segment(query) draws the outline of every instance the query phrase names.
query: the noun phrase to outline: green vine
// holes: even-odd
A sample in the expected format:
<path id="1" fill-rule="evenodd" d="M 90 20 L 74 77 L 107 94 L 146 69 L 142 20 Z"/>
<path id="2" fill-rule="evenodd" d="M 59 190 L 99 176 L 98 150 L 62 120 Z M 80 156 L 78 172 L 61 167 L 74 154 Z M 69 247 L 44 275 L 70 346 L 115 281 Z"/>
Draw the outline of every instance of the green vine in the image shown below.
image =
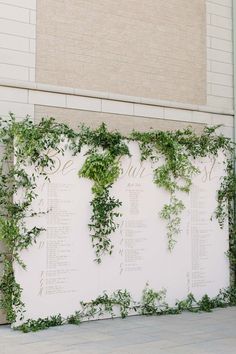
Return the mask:
<path id="1" fill-rule="evenodd" d="M 87 319 L 92 318 L 96 316 L 101 317 L 104 313 L 108 313 L 111 317 L 115 317 L 114 310 L 114 306 L 118 306 L 120 310 L 120 315 L 123 319 L 128 316 L 128 312 L 131 307 L 131 301 L 132 301 L 130 293 L 126 290 L 122 291 L 123 290 L 118 290 L 110 296 L 105 292 L 100 296 L 96 299 L 90 302 L 86 303 L 82 302 L 80 303 L 82 307 L 81 313 L 81 317 Z"/>
<path id="2" fill-rule="evenodd" d="M 163 289 L 159 291 L 156 291 L 148 287 L 148 283 L 143 291 L 140 307 L 140 313 L 143 315 L 155 315 L 160 314 L 165 312 L 166 314 L 168 307 L 168 305 L 165 300 L 166 296 L 166 291 L 167 290 Z"/>
<path id="3" fill-rule="evenodd" d="M 28 249 L 36 240 L 43 228 L 34 227 L 27 230 L 25 219 L 35 215 L 31 208 L 31 203 L 37 196 L 35 192 L 37 175 L 44 175 L 46 179 L 48 177 L 44 171 L 45 167 L 53 168 L 54 162 L 48 155 L 49 149 L 53 149 L 59 152 L 64 152 L 58 147 L 65 136 L 73 140 L 77 135 L 65 125 L 56 123 L 52 118 L 45 120 L 44 118 L 38 126 L 34 125 L 28 116 L 23 122 L 17 122 L 11 113 L 9 119 L 0 119 L 0 143 L 4 146 L 4 150 L 0 163 L 0 239 L 4 244 L 6 250 L 1 254 L 4 264 L 4 273 L 0 281 L 0 293 L 1 291 L 0 307 L 6 311 L 7 319 L 10 322 L 14 322 L 17 316 L 22 319 L 24 311 L 24 305 L 21 299 L 22 288 L 15 280 L 13 265 L 17 263 L 24 268 L 26 267 L 20 258 L 20 252 L 24 249 Z M 27 165 L 33 165 L 36 171 L 31 175 L 27 174 L 23 168 Z M 16 196 L 19 191 L 23 191 L 22 196 L 20 200 L 16 200 Z"/>
<path id="4" fill-rule="evenodd" d="M 171 307 L 166 303 L 166 290 L 164 289 L 157 291 L 151 288 L 147 284 L 143 291 L 143 294 L 140 303 L 136 303 L 132 298 L 130 294 L 127 290 L 118 290 L 110 295 L 110 296 L 105 292 L 94 300 L 86 303 L 81 302 L 81 311 L 76 311 L 73 315 L 63 318 L 60 314 L 42 319 L 34 320 L 29 319 L 25 323 L 13 329 L 24 331 L 22 332 L 33 332 L 60 325 L 69 324 L 80 325 L 82 321 L 85 321 L 92 318 L 100 318 L 104 316 L 113 318 L 115 315 L 115 310 L 118 306 L 120 310 L 120 317 L 123 318 L 128 317 L 129 311 L 133 311 L 140 315 L 146 315 L 151 316 L 156 315 L 179 314 L 184 311 L 188 311 L 196 313 L 201 312 L 211 312 L 213 309 L 236 305 L 236 288 L 231 287 L 226 289 L 222 289 L 216 297 L 210 298 L 205 294 L 198 302 L 192 293 L 188 294 L 187 298 L 180 301 L 176 301 L 175 306 Z"/>
<path id="5" fill-rule="evenodd" d="M 176 240 L 172 237 L 175 235 L 179 234 L 180 230 L 181 214 L 185 207 L 182 201 L 178 199 L 173 195 L 171 195 L 170 202 L 169 204 L 164 205 L 164 206 L 160 214 L 161 218 L 167 221 L 167 231 L 168 245 L 169 251 L 173 249 L 176 242 Z"/>
<path id="6" fill-rule="evenodd" d="M 233 281 L 236 281 L 236 224 L 235 201 L 236 181 L 236 177 L 234 171 L 234 162 L 233 158 L 229 158 L 226 163 L 226 175 L 222 178 L 221 186 L 217 194 L 217 198 L 218 202 L 217 207 L 215 211 L 215 215 L 218 221 L 221 228 L 223 228 L 226 220 L 228 220 L 229 232 L 229 249 L 227 254 L 229 258 L 232 272 Z M 232 155 L 233 157 L 233 150 Z"/>
<path id="7" fill-rule="evenodd" d="M 17 316 L 19 315 L 19 319 L 22 320 L 24 311 L 24 304 L 21 299 L 22 290 L 19 284 L 15 280 L 12 260 L 5 258 L 4 261 L 4 272 L 0 284 L 0 290 L 2 294 L 0 301 L 0 308 L 4 309 L 7 315 L 7 320 L 11 323 L 15 321 Z"/>
<path id="8" fill-rule="evenodd" d="M 94 184 L 92 188 L 92 192 L 94 196 L 93 200 L 91 201 L 92 211 L 91 223 L 89 225 L 90 231 L 92 231 L 91 235 L 93 247 L 95 248 L 96 258 L 97 262 L 100 263 L 102 255 L 105 253 L 111 254 L 113 247 L 109 235 L 116 230 L 117 226 L 115 222 L 115 218 L 120 216 L 120 213 L 114 211 L 122 204 L 119 200 L 109 195 L 109 190 L 119 176 L 119 162 L 108 152 L 102 154 L 94 153 L 87 158 L 83 166 L 79 172 L 79 176 L 93 180 Z"/>
<path id="9" fill-rule="evenodd" d="M 155 131 L 142 133 L 134 131 L 131 136 L 133 140 L 138 142 L 140 148 L 142 160 L 150 160 L 155 163 L 165 161 L 159 166 L 154 168 L 154 175 L 153 179 L 155 184 L 170 193 L 170 203 L 163 206 L 160 216 L 167 221 L 167 226 L 168 248 L 172 250 L 176 242 L 175 237 L 180 231 L 181 214 L 185 207 L 183 203 L 177 196 L 177 192 L 182 192 L 189 193 L 191 186 L 193 176 L 200 172 L 194 165 L 194 159 L 205 157 L 217 157 L 220 151 L 226 156 L 226 176 L 223 180 L 218 196 L 218 206 L 216 212 L 216 216 L 221 226 L 227 218 L 229 214 L 228 206 L 232 204 L 233 197 L 233 188 L 235 191 L 235 178 L 232 163 L 234 147 L 230 139 L 220 135 L 216 135 L 215 132 L 218 126 L 214 127 L 205 127 L 203 133 L 199 136 L 190 129 L 163 132 L 161 131 Z"/>
<path id="10" fill-rule="evenodd" d="M 64 324 L 69 323 L 69 317 L 68 320 L 64 319 L 60 314 L 53 316 L 44 318 L 40 318 L 36 320 L 29 320 L 16 328 L 15 329 L 19 330 L 25 333 L 32 332 L 36 332 L 40 330 L 49 329 L 47 328 L 54 327 L 64 325 Z"/>
<path id="11" fill-rule="evenodd" d="M 121 206 L 121 202 L 113 197 L 110 196 L 109 192 L 112 186 L 119 176 L 120 170 L 119 160 L 121 156 L 129 155 L 129 150 L 121 134 L 117 132 L 108 132 L 104 123 L 97 130 L 93 131 L 86 127 L 82 126 L 79 136 L 80 146 L 85 145 L 89 145 L 89 150 L 86 154 L 88 156 L 84 164 L 79 172 L 79 176 L 92 180 L 94 183 L 92 190 L 94 197 L 91 202 L 92 210 L 91 222 L 89 226 L 91 233 L 93 247 L 95 248 L 96 260 L 99 264 L 103 255 L 112 253 L 113 246 L 110 239 L 110 234 L 115 231 L 118 225 L 114 220 L 121 215 L 115 210 Z"/>
<path id="12" fill-rule="evenodd" d="M 111 188 L 119 176 L 120 172 L 120 158 L 129 154 L 128 141 L 137 141 L 140 148 L 142 160 L 149 160 L 154 163 L 153 178 L 155 184 L 169 193 L 170 197 L 170 203 L 163 206 L 160 216 L 167 222 L 168 248 L 172 250 L 176 241 L 175 237 L 180 231 L 181 214 L 184 208 L 183 202 L 179 198 L 179 192 L 189 193 L 192 179 L 199 171 L 194 165 L 194 160 L 203 157 L 217 157 L 220 151 L 225 155 L 225 165 L 226 175 L 222 179 L 221 187 L 218 193 L 218 206 L 214 214 L 222 227 L 228 218 L 230 231 L 229 255 L 231 262 L 231 268 L 235 273 L 236 257 L 236 233 L 234 203 L 236 183 L 234 172 L 234 146 L 231 140 L 221 135 L 217 136 L 215 132 L 217 127 L 205 128 L 203 133 L 199 136 L 189 129 L 172 132 L 151 131 L 145 133 L 133 132 L 130 137 L 123 137 L 119 132 L 109 132 L 104 124 L 95 130 L 82 126 L 77 133 L 64 124 L 58 123 L 52 118 L 44 119 L 37 125 L 32 122 L 29 117 L 19 123 L 15 118 L 11 113 L 9 119 L 0 119 L 0 144 L 5 147 L 0 162 L 0 241 L 4 243 L 6 250 L 0 255 L 4 261 L 4 273 L 0 281 L 0 291 L 2 295 L 0 301 L 0 306 L 6 310 L 8 322 L 13 322 L 18 318 L 23 318 L 24 305 L 21 299 L 22 288 L 15 280 L 14 273 L 14 263 L 25 267 L 20 257 L 21 251 L 30 247 L 37 239 L 43 229 L 36 227 L 27 229 L 25 220 L 36 214 L 31 208 L 32 201 L 37 198 L 36 189 L 38 176 L 49 178 L 46 170 L 54 168 L 55 161 L 50 155 L 51 149 L 62 155 L 66 149 L 70 149 L 73 155 L 79 154 L 84 146 L 86 150 L 86 159 L 79 172 L 79 176 L 91 180 L 93 184 L 92 188 L 93 198 L 91 202 L 92 215 L 89 227 L 97 262 L 100 263 L 103 255 L 112 253 L 113 246 L 110 237 L 117 227 L 116 219 L 120 216 L 119 209 L 122 202 L 110 195 Z M 125 300 L 129 303 L 129 296 L 120 292 L 113 296 L 112 300 L 105 300 L 106 306 L 111 305 L 120 305 L 122 309 L 121 315 L 126 315 L 126 307 L 122 307 Z M 28 174 L 24 171 L 26 166 L 34 166 L 34 171 Z M 81 321 L 77 313 L 69 320 L 73 322 Z M 21 191 L 22 198 L 17 201 L 16 196 Z M 84 311 L 88 309 L 91 304 L 84 304 Z M 206 297 L 204 301 L 205 306 L 208 301 Z M 157 301 L 157 294 L 152 294 Z M 58 319 L 52 319 L 56 324 Z M 146 307 L 143 311 L 149 311 Z"/>

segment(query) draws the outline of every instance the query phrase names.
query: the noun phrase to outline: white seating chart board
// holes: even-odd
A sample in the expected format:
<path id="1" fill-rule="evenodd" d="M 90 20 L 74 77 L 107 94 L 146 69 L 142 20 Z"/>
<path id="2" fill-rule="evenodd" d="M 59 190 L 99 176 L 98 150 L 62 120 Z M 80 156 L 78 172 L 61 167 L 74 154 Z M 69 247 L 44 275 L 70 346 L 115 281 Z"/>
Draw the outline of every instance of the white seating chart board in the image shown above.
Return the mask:
<path id="1" fill-rule="evenodd" d="M 204 295 L 215 296 L 220 289 L 229 285 L 229 264 L 225 253 L 228 248 L 228 226 L 221 230 L 216 220 L 209 221 L 216 206 L 216 193 L 220 185 L 220 178 L 224 173 L 222 161 L 205 158 L 196 162 L 201 171 L 194 179 L 190 194 L 181 193 L 179 195 L 186 207 L 182 215 L 181 232 L 177 238 L 177 242 L 172 252 L 167 250 L 166 223 L 160 219 L 159 213 L 165 203 L 169 202 L 169 195 L 153 183 L 152 167 L 150 162 L 140 162 L 140 153 L 137 143 L 129 143 L 132 157 L 125 157 L 121 159 L 122 173 L 110 193 L 122 201 L 121 212 L 123 216 L 118 219 L 119 227 L 111 237 L 114 247 L 113 254 L 103 256 L 101 265 L 94 262 L 95 255 L 89 234 L 88 224 L 91 216 L 91 208 L 89 204 L 92 198 L 91 190 L 92 182 L 78 176 L 78 172 L 85 160 L 84 154 L 73 157 L 68 149 L 63 156 L 54 153 L 55 168 L 49 172 L 50 183 L 40 177 L 37 188 L 38 198 L 32 203 L 35 211 L 50 211 L 46 214 L 27 219 L 28 227 L 39 226 L 46 228 L 40 235 L 36 244 L 20 254 L 27 267 L 26 271 L 16 264 L 15 269 L 16 281 L 23 287 L 22 299 L 25 304 L 24 320 L 42 318 L 57 314 L 67 317 L 80 309 L 80 301 L 89 301 L 95 298 L 105 290 L 109 293 L 119 289 L 128 289 L 134 300 L 139 301 L 146 283 L 155 290 L 166 289 L 168 305 L 174 305 L 177 299 L 181 300 L 191 292 L 198 298 Z"/>

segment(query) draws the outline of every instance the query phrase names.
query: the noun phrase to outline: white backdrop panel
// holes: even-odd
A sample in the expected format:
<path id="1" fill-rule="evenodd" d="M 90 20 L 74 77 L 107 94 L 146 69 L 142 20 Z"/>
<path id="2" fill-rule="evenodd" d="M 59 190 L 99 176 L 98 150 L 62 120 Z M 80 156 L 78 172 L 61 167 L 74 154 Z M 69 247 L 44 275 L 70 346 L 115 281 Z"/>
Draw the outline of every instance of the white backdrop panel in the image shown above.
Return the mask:
<path id="1" fill-rule="evenodd" d="M 54 153 L 55 167 L 52 171 L 48 171 L 50 182 L 45 182 L 43 178 L 39 178 L 37 189 L 38 197 L 33 203 L 33 208 L 37 211 L 49 211 L 49 213 L 26 220 L 28 227 L 39 226 L 45 227 L 36 244 L 20 254 L 27 267 L 26 271 L 15 264 L 15 275 L 23 290 L 22 297 L 26 310 L 24 320 L 41 318 L 57 314 L 68 316 L 80 308 L 80 301 L 88 301 L 94 299 L 105 290 L 110 293 L 118 289 L 127 289 L 136 301 L 141 300 L 141 295 L 146 283 L 156 290 L 167 289 L 167 302 L 174 306 L 176 299 L 184 298 L 190 291 L 198 298 L 206 293 L 210 296 L 216 295 L 220 289 L 229 285 L 229 264 L 225 253 L 228 248 L 228 228 L 220 229 L 216 220 L 209 221 L 216 206 L 216 191 L 220 185 L 220 177 L 224 174 L 222 159 L 213 160 L 206 158 L 195 162 L 202 172 L 193 179 L 193 185 L 190 194 L 179 193 L 186 207 L 183 213 L 181 225 L 181 233 L 177 238 L 177 243 L 172 253 L 167 250 L 166 224 L 158 215 L 165 203 L 169 202 L 169 194 L 154 185 L 151 162 L 140 162 L 140 155 L 137 143 L 129 143 L 132 158 L 126 157 L 121 159 L 122 174 L 110 192 L 122 201 L 121 212 L 122 216 L 119 220 L 119 228 L 111 236 L 114 247 L 112 256 L 104 256 L 100 265 L 94 262 L 95 255 L 91 243 L 88 227 L 91 215 L 91 208 L 89 204 L 92 198 L 91 190 L 92 182 L 78 177 L 78 172 L 85 159 L 82 153 L 74 158 L 68 150 L 63 156 Z"/>

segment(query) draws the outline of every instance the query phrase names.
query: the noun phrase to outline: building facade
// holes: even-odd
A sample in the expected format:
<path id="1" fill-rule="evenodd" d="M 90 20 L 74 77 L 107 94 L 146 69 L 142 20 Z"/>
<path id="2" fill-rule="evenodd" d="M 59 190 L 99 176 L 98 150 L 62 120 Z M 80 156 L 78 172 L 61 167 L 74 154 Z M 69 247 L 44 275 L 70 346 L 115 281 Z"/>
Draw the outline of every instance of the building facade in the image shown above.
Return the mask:
<path id="1" fill-rule="evenodd" d="M 95 127 L 104 122 L 112 129 L 117 129 L 126 134 L 134 129 L 143 131 L 151 128 L 160 129 L 180 129 L 190 125 L 197 131 L 201 131 L 205 125 L 223 124 L 219 131 L 229 137 L 233 137 L 234 108 L 233 73 L 233 0 L 100 0 L 0 0 L 0 116 L 7 117 L 10 110 L 19 120 L 29 114 L 36 123 L 44 116 L 53 116 L 59 121 L 68 123 L 75 128 L 81 123 Z"/>

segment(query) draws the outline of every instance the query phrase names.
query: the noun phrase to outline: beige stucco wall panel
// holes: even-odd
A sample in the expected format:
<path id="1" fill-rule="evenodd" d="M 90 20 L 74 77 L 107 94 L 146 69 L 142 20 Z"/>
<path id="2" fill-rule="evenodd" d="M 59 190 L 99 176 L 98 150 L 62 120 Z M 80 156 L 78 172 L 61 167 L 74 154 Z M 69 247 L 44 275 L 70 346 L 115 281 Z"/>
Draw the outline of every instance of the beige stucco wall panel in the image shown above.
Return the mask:
<path id="1" fill-rule="evenodd" d="M 114 130 L 119 130 L 121 133 L 126 134 L 130 133 L 134 129 L 140 131 L 146 131 L 152 128 L 160 130 L 171 130 L 182 129 L 190 126 L 193 127 L 196 132 L 201 132 L 204 126 L 203 124 L 199 124 L 193 123 L 176 121 L 172 120 L 158 119 L 147 118 L 117 114 L 76 110 L 72 109 L 67 109 L 54 107 L 35 105 L 35 122 L 39 122 L 42 117 L 50 116 L 56 118 L 60 122 L 66 123 L 70 126 L 75 129 L 82 123 L 94 128 L 98 127 L 102 122 L 106 123 L 109 129 Z"/>
<path id="2" fill-rule="evenodd" d="M 157 98 L 199 104 L 205 104 L 206 88 L 205 16 L 205 0 L 183 0 L 175 1 L 153 0 L 144 1 L 140 0 L 123 1 L 109 0 L 72 0 L 68 2 L 59 0 L 37 0 L 37 52 L 36 81 L 58 85 L 123 94 L 141 97 Z"/>

